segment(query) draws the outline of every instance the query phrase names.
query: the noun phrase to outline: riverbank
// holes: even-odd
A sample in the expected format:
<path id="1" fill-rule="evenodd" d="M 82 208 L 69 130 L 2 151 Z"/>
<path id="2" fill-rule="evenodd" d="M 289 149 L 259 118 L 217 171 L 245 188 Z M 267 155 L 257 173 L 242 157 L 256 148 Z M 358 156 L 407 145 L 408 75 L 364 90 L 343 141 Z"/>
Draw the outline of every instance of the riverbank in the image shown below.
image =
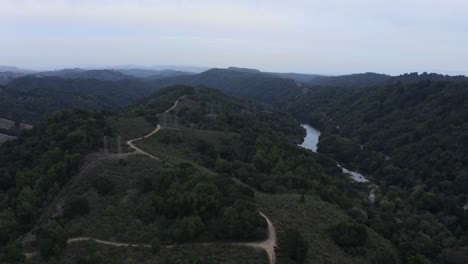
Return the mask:
<path id="1" fill-rule="evenodd" d="M 317 129 L 307 124 L 300 124 L 306 131 L 306 135 L 302 144 L 298 145 L 304 148 L 308 149 L 314 152 L 318 152 L 318 145 L 321 132 Z M 356 182 L 361 183 L 365 183 L 369 184 L 370 190 L 368 199 L 370 203 L 374 203 L 376 198 L 375 193 L 378 187 L 370 182 L 370 180 L 363 175 L 357 172 L 348 170 L 337 162 L 337 166 L 341 168 L 343 174 L 348 175 L 350 179 Z"/>

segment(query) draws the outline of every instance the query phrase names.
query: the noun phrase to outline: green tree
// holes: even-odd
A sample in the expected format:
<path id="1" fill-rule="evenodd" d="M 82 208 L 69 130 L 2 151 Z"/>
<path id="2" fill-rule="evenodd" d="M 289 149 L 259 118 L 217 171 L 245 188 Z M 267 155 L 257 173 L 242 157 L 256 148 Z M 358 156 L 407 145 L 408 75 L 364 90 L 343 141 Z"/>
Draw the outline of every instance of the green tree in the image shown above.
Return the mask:
<path id="1" fill-rule="evenodd" d="M 0 249 L 0 262 L 2 263 L 9 264 L 24 263 L 25 259 L 25 255 L 23 253 L 22 247 L 17 244 L 11 243 L 6 246 L 1 248 Z"/>
<path id="2" fill-rule="evenodd" d="M 19 226 L 17 222 L 16 221 L 15 216 L 13 212 L 10 208 L 9 208 L 2 210 L 0 213 L 0 245 L 5 245 L 10 239 L 16 235 L 19 230 Z"/>
<path id="3" fill-rule="evenodd" d="M 329 229 L 334 241 L 339 245 L 343 247 L 355 247 L 364 245 L 366 243 L 368 236 L 367 230 L 364 225 L 360 224 L 353 223 L 345 220 L 332 225 Z"/>
<path id="4" fill-rule="evenodd" d="M 94 188 L 95 187 L 99 194 L 103 195 L 107 195 L 112 193 L 114 189 L 114 183 L 107 177 L 102 176 L 98 176 L 94 179 L 93 184 Z"/>
<path id="5" fill-rule="evenodd" d="M 35 219 L 36 209 L 36 205 L 37 199 L 35 194 L 33 190 L 28 186 L 27 186 L 23 188 L 23 190 L 19 193 L 18 198 L 16 204 L 16 214 L 18 217 L 21 223 L 26 224 L 30 224 Z"/>
<path id="6" fill-rule="evenodd" d="M 177 241 L 183 242 L 188 241 L 193 239 L 202 232 L 205 228 L 204 224 L 200 217 L 198 216 L 191 216 L 189 217 L 185 217 L 180 221 L 177 224 L 177 226 L 175 230 L 175 237 Z"/>
<path id="7" fill-rule="evenodd" d="M 88 214 L 90 210 L 88 201 L 85 197 L 74 196 L 67 201 L 65 208 L 64 213 L 68 218 L 72 218 L 78 216 Z"/>
<path id="8" fill-rule="evenodd" d="M 38 232 L 38 244 L 39 250 L 42 256 L 47 258 L 51 256 L 55 256 L 59 255 L 62 249 L 66 246 L 67 242 L 67 235 L 64 228 L 56 222 L 53 221 L 49 223 Z"/>
<path id="9" fill-rule="evenodd" d="M 155 221 L 154 220 L 156 216 L 155 207 L 153 203 L 151 198 L 147 197 L 146 197 L 141 200 L 141 201 L 135 210 L 135 215 L 141 220 L 146 223 L 151 223 L 149 222 Z"/>
<path id="10" fill-rule="evenodd" d="M 16 173 L 16 187 L 18 190 L 22 190 L 23 188 L 27 186 L 31 187 L 34 185 L 35 177 L 36 179 L 37 175 L 35 175 L 33 171 L 29 170 L 21 170 Z"/>

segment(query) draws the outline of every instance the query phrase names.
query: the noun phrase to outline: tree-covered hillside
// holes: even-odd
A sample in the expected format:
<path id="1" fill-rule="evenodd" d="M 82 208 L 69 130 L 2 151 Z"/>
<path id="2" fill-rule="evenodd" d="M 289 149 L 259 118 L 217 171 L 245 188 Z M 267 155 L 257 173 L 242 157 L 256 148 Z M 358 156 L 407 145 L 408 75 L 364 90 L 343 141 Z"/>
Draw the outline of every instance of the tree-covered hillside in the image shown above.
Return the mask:
<path id="1" fill-rule="evenodd" d="M 54 77 L 45 77 L 41 78 L 31 77 L 24 77 L 14 80 L 4 87 L 0 87 L 0 117 L 22 122 L 32 123 L 36 123 L 50 114 L 57 111 L 75 108 L 79 108 L 91 110 L 101 110 L 118 111 L 129 105 L 137 102 L 150 94 L 153 89 L 149 84 L 138 80 L 124 80 L 116 82 L 101 81 L 97 80 L 65 79 Z"/>
<path id="2" fill-rule="evenodd" d="M 16 140 L 4 143 L 0 147 L 0 244 L 2 249 L 0 253 L 0 259 L 2 263 L 14 260 L 18 261 L 23 257 L 15 249 L 18 238 L 32 227 L 40 214 L 40 209 L 49 203 L 59 192 L 61 187 L 78 172 L 83 157 L 91 151 L 96 151 L 102 144 L 103 135 L 109 135 L 110 131 L 106 126 L 104 116 L 97 113 L 76 110 L 72 111 L 60 112 L 50 116 L 48 120 L 25 132 Z"/>
<path id="3" fill-rule="evenodd" d="M 35 73 L 34 72 L 33 76 L 45 77 L 43 76 L 53 77 L 57 77 L 69 79 L 90 79 L 106 81 L 117 81 L 125 79 L 131 79 L 135 77 L 126 74 L 120 71 L 107 69 L 95 70 L 86 70 L 77 68 L 75 69 L 66 69 L 55 71 L 50 71 Z"/>
<path id="4" fill-rule="evenodd" d="M 468 83 L 461 77 L 450 78 L 443 75 L 401 75 L 394 83 L 366 88 L 343 89 L 337 88 L 321 88 L 311 89 L 307 95 L 289 104 L 289 110 L 301 119 L 314 125 L 322 130 L 319 146 L 319 152 L 329 155 L 363 173 L 371 175 L 373 180 L 380 186 L 380 193 L 376 206 L 382 213 L 381 217 L 372 220 L 371 226 L 393 241 L 400 248 L 403 259 L 406 263 L 414 263 L 415 259 L 430 259 L 435 262 L 442 254 L 468 246 L 468 212 L 462 208 L 467 202 L 468 182 Z"/>
<path id="5" fill-rule="evenodd" d="M 391 79 L 392 77 L 388 75 L 375 73 L 364 73 L 360 74 L 355 74 L 336 76 L 318 76 L 307 81 L 306 83 L 309 85 L 321 86 L 342 87 L 363 87 L 375 85 L 382 84 Z"/>
<path id="6" fill-rule="evenodd" d="M 271 102 L 283 98 L 292 98 L 303 93 L 303 87 L 295 81 L 289 79 L 285 79 L 268 75 L 268 74 L 245 71 L 222 69 L 212 69 L 199 74 L 160 79 L 153 82 L 154 85 L 161 87 L 167 87 L 173 85 L 188 85 L 195 86 L 202 85 L 207 87 L 219 89 L 226 93 L 247 99 L 262 102 Z"/>
<path id="7" fill-rule="evenodd" d="M 335 211 L 347 211 L 357 213 L 357 218 L 361 219 L 362 209 L 365 205 L 359 193 L 361 187 L 353 185 L 341 172 L 334 161 L 325 155 L 313 153 L 296 145 L 303 138 L 304 131 L 290 114 L 270 110 L 265 106 L 256 105 L 225 94 L 218 90 L 201 87 L 194 88 L 182 86 L 161 91 L 154 97 L 131 113 L 142 116 L 148 116 L 155 104 L 168 102 L 168 98 L 180 98 L 176 108 L 159 117 L 159 122 L 164 128 L 155 135 L 137 142 L 139 148 L 170 163 L 190 163 L 197 167 L 216 173 L 221 177 L 234 178 L 243 185 L 248 185 L 259 192 L 268 193 L 273 196 L 282 194 L 298 204 L 308 199 L 315 201 L 323 201 Z M 322 225 L 311 229 L 321 233 L 331 240 L 330 233 L 335 232 L 337 249 L 325 250 L 337 254 L 336 250 L 343 250 L 349 253 L 348 259 L 356 259 L 357 263 L 369 263 L 373 261 L 396 261 L 397 257 L 392 247 L 386 241 L 363 224 L 364 220 L 355 220 L 349 216 L 342 218 L 322 221 Z M 305 257 L 308 247 L 308 241 L 312 244 L 320 243 L 317 237 L 308 237 L 306 241 L 300 234 L 314 232 L 294 220 L 293 226 L 280 231 L 281 263 L 288 263 L 292 261 L 299 263 L 310 263 L 312 258 Z M 335 229 L 344 227 L 351 229 L 349 234 Z M 327 253 L 309 249 L 323 257 Z M 355 239 L 352 232 L 359 232 L 361 236 Z M 183 90 L 186 96 L 179 97 Z M 271 221 L 282 221 L 282 217 Z"/>

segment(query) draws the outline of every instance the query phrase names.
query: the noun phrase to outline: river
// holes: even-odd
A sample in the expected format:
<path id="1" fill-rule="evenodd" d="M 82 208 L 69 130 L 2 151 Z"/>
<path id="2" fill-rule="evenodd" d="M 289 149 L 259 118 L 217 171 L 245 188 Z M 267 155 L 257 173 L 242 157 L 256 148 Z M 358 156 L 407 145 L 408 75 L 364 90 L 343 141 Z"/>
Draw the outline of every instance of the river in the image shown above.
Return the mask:
<path id="1" fill-rule="evenodd" d="M 313 152 L 317 152 L 317 146 L 321 132 L 317 129 L 307 124 L 301 124 L 302 127 L 306 129 L 306 135 L 302 144 L 300 144 L 301 147 L 312 150 Z M 361 174 L 357 172 L 351 171 L 343 167 L 339 164 L 337 162 L 337 166 L 341 168 L 343 173 L 347 174 L 353 181 L 364 183 L 365 183 L 370 181 L 367 179 Z"/>
<path id="2" fill-rule="evenodd" d="M 309 125 L 305 124 L 301 124 L 302 127 L 306 129 L 306 135 L 303 142 L 300 146 L 304 148 L 312 150 L 313 152 L 317 152 L 317 146 L 319 141 L 320 133 L 321 135 L 320 131 Z"/>

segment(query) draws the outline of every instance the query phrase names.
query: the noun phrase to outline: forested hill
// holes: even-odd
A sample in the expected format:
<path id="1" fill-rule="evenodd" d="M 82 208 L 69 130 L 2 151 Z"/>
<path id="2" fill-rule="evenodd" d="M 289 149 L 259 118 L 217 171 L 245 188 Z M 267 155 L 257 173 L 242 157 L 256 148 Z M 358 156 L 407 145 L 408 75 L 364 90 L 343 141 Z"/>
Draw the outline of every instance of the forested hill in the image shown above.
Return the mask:
<path id="1" fill-rule="evenodd" d="M 0 263 L 22 263 L 24 257 L 16 244 L 21 236 L 29 231 L 39 216 L 42 208 L 52 200 L 58 194 L 60 190 L 79 170 L 82 160 L 85 155 L 102 147 L 102 139 L 104 135 L 110 135 L 111 131 L 106 125 L 104 115 L 97 113 L 78 110 L 55 113 L 35 127 L 21 134 L 18 139 L 4 143 L 0 147 Z"/>
<path id="2" fill-rule="evenodd" d="M 77 107 L 82 109 L 118 111 L 145 98 L 155 91 L 175 84 L 202 85 L 219 89 L 230 94 L 239 96 L 249 99 L 264 102 L 271 102 L 280 99 L 293 98 L 303 93 L 301 85 L 292 80 L 275 77 L 261 73 L 240 72 L 232 70 L 214 69 L 198 74 L 193 74 L 155 79 L 151 78 L 143 79 L 134 78 L 110 81 L 98 80 L 90 72 L 102 74 L 107 76 L 108 72 L 104 71 L 86 71 L 78 69 L 73 69 L 49 73 L 58 75 L 62 77 L 41 77 L 27 76 L 13 80 L 3 87 L 0 86 L 0 117 L 22 122 L 35 123 L 56 111 Z M 62 76 L 73 76 L 68 78 Z"/>
<path id="3" fill-rule="evenodd" d="M 153 82 L 154 86 L 165 87 L 173 85 L 190 85 L 195 86 L 202 85 L 213 88 L 219 89 L 229 94 L 239 96 L 251 100 L 263 102 L 271 102 L 280 98 L 285 99 L 294 97 L 302 94 L 303 88 L 300 84 L 290 79 L 285 79 L 268 75 L 268 74 L 245 71 L 222 69 L 212 69 L 199 74 L 160 79 Z"/>
<path id="4" fill-rule="evenodd" d="M 384 83 L 390 80 L 392 77 L 388 75 L 375 73 L 361 73 L 359 74 L 355 74 L 336 76 L 318 76 L 307 81 L 306 84 L 311 85 L 341 87 L 362 87 L 376 85 Z"/>
<path id="5" fill-rule="evenodd" d="M 341 90 L 337 88 L 320 88 L 312 90 L 303 98 L 291 105 L 291 109 L 296 114 L 316 125 L 324 132 L 328 134 L 336 134 L 359 144 L 363 144 L 364 148 L 378 151 L 386 154 L 403 167 L 408 168 L 419 168 L 418 175 L 422 177 L 427 177 L 428 171 L 437 171 L 446 178 L 452 179 L 458 174 L 467 169 L 468 142 L 466 133 L 468 126 L 468 82 L 448 81 L 435 81 L 426 80 L 407 84 L 397 83 L 369 88 L 360 88 L 348 90 Z M 433 160 L 443 158 L 440 163 Z"/>
<path id="6" fill-rule="evenodd" d="M 448 248 L 460 246 L 468 246 L 468 211 L 462 210 L 467 201 L 468 183 L 468 82 L 462 77 L 449 78 L 439 75 L 427 76 L 407 75 L 401 80 L 389 84 L 365 88 L 342 89 L 338 88 L 323 88 L 311 89 L 307 95 L 289 104 L 289 110 L 304 121 L 313 124 L 323 132 L 319 145 L 319 151 L 333 156 L 342 162 L 372 176 L 374 181 L 381 186 L 380 209 L 389 213 L 389 218 L 382 223 L 375 224 L 382 234 L 391 234 L 397 246 L 403 251 L 411 252 L 423 255 L 428 259 L 435 260 L 440 248 Z M 452 239 L 450 243 L 446 240 L 433 242 L 434 252 L 417 249 L 418 245 L 409 243 L 404 237 L 422 239 L 421 233 L 434 241 L 442 234 L 430 228 L 424 229 L 424 224 L 441 225 L 450 230 Z M 409 218 L 409 212 L 414 223 L 409 223 L 405 219 L 402 225 L 398 224 L 399 219 Z M 403 259 L 409 263 L 409 257 L 403 254 Z M 440 81 L 427 79 L 427 77 L 441 79 Z"/>
<path id="7" fill-rule="evenodd" d="M 55 77 L 44 77 L 40 78 L 29 76 L 14 80 L 4 87 L 0 87 L 0 117 L 33 124 L 44 118 L 51 113 L 61 110 L 75 108 L 79 108 L 93 110 L 104 110 L 117 111 L 146 97 L 155 89 L 146 82 L 136 79 L 123 80 L 114 82 L 86 79 L 66 79 Z"/>
<path id="8" fill-rule="evenodd" d="M 57 77 L 69 79 L 91 79 L 107 81 L 117 81 L 125 79 L 130 79 L 134 78 L 134 77 L 125 73 L 115 70 L 104 69 L 100 70 L 87 70 L 76 68 L 78 69 L 66 69 L 55 71 L 49 71 L 36 73 L 32 76 L 38 76 L 45 77 L 43 76 L 53 77 Z"/>
<path id="9" fill-rule="evenodd" d="M 382 260 L 396 261 L 396 253 L 388 241 L 344 212 L 365 205 L 357 195 L 358 189 L 352 186 L 330 158 L 298 147 L 296 143 L 303 135 L 304 131 L 290 114 L 269 111 L 267 107 L 226 95 L 219 90 L 200 87 L 179 86 L 162 90 L 134 108 L 125 116 L 78 110 L 57 112 L 17 139 L 0 147 L 0 263 L 20 263 L 25 258 L 21 253 L 40 251 L 28 263 L 56 262 L 63 263 L 102 263 L 109 259 L 109 253 L 95 256 L 96 250 L 87 250 L 89 243 L 70 243 L 67 238 L 91 237 L 107 241 L 151 245 L 151 258 L 177 257 L 173 250 L 185 250 L 177 244 L 188 242 L 195 246 L 202 241 L 213 244 L 197 254 L 204 256 L 206 250 L 219 246 L 236 247 L 230 241 L 249 242 L 264 239 L 266 234 L 266 223 L 257 210 L 277 214 L 274 225 L 292 220 L 291 224 L 277 225 L 278 243 L 284 246 L 278 257 L 278 263 L 308 263 L 317 257 L 335 260 L 346 259 L 348 263 L 369 263 Z M 122 146 L 123 154 L 114 154 L 111 144 L 123 135 L 123 141 L 149 133 L 157 122 L 163 128 L 134 142 L 141 150 L 134 155 L 126 154 L 132 149 Z M 304 208 L 310 218 L 290 217 L 293 213 L 284 214 L 269 207 L 273 198 L 284 201 L 279 209 Z M 344 256 L 343 250 L 353 251 L 355 246 L 359 248 L 355 255 Z M 303 225 L 301 220 L 320 222 L 320 225 Z M 105 150 L 83 160 L 84 156 L 99 149 Z M 214 257 L 233 256 L 223 251 Z M 31 242 L 23 236 L 31 230 Z M 148 249 L 142 247 L 137 251 L 147 254 Z M 194 256 L 184 254 L 183 259 L 189 259 Z M 315 214 L 316 208 L 326 215 Z M 244 263 L 264 263 L 257 260 Z M 360 233 L 357 237 L 350 236 L 354 232 Z M 173 263 L 162 261 L 153 261 L 157 263 Z M 126 249 L 125 254 L 134 254 Z"/>

